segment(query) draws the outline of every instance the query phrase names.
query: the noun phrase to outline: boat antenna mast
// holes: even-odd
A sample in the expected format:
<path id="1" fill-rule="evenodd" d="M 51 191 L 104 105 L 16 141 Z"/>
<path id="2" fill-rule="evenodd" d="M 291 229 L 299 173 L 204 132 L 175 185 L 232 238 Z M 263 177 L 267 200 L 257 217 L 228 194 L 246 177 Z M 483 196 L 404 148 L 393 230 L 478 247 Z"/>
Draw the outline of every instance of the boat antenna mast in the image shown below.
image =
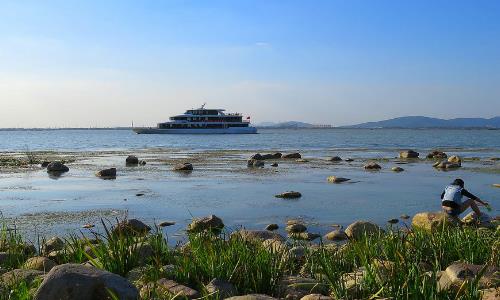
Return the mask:
<path id="1" fill-rule="evenodd" d="M 205 105 L 206 107 L 206 103 L 205 101 L 201 107 L 201 109 L 204 109 Z"/>

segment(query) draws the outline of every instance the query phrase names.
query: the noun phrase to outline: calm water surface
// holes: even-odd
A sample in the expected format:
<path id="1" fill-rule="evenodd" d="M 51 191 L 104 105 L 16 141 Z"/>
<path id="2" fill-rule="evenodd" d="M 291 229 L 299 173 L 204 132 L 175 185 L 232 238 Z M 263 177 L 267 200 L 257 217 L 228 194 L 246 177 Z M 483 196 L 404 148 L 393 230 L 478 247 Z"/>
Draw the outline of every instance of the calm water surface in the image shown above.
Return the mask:
<path id="1" fill-rule="evenodd" d="M 84 213 L 89 211 L 112 212 L 105 216 L 112 217 L 122 211 L 150 222 L 166 220 L 178 221 L 178 225 L 168 229 L 172 234 L 181 232 L 191 217 L 215 214 L 223 218 L 227 225 L 234 227 L 241 225 L 251 228 L 262 228 L 271 221 L 282 224 L 289 218 L 300 217 L 307 221 L 311 230 L 323 233 L 331 229 L 332 224 L 346 225 L 357 219 L 365 219 L 384 224 L 387 219 L 421 211 L 439 209 L 439 195 L 443 187 L 457 177 L 463 178 L 470 191 L 493 204 L 493 216 L 500 212 L 500 189 L 492 187 L 492 183 L 500 183 L 500 165 L 491 157 L 500 157 L 500 131 L 474 130 L 262 130 L 256 135 L 137 135 L 124 130 L 0 131 L 0 152 L 46 151 L 97 152 L 70 165 L 71 171 L 57 180 L 49 178 L 44 170 L 38 169 L 20 172 L 0 172 L 0 210 L 5 217 L 14 218 L 24 227 L 36 226 L 45 233 L 79 229 L 83 222 L 97 222 L 100 216 Z M 423 160 L 402 165 L 406 172 L 396 173 L 389 170 L 399 162 L 395 158 L 399 149 L 413 148 L 425 155 L 430 149 L 439 148 L 451 154 L 458 154 L 468 159 L 459 170 L 448 172 L 437 171 L 431 167 L 432 162 Z M 262 170 L 247 170 L 245 160 L 252 152 L 265 150 L 300 151 L 310 163 L 281 162 L 278 168 L 267 167 Z M 170 158 L 184 156 L 195 163 L 195 171 L 188 175 L 172 172 Z M 114 166 L 118 168 L 117 180 L 100 180 L 93 175 L 96 170 Z M 149 161 L 145 167 L 129 168 L 124 167 L 124 159 L 129 152 Z M 384 158 L 381 172 L 367 172 L 361 167 L 365 161 L 374 158 Z M 303 195 L 301 199 L 288 201 L 274 198 L 274 194 L 288 190 L 300 191 Z M 325 158 L 333 155 L 356 158 L 354 162 L 334 164 L 325 162 Z M 351 178 L 351 182 L 344 184 L 328 184 L 325 177 L 334 175 Z M 199 159 L 198 153 L 211 153 L 210 157 Z M 59 216 L 66 211 L 70 217 Z"/>

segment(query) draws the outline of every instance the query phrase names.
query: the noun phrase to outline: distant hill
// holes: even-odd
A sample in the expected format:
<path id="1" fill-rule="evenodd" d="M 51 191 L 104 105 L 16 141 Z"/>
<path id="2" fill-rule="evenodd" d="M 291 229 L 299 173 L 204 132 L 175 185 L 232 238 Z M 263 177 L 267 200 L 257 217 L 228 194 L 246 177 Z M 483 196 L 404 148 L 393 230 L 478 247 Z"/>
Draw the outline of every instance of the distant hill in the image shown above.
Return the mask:
<path id="1" fill-rule="evenodd" d="M 267 128 L 311 128 L 315 127 L 315 125 L 303 122 L 293 121 L 289 121 L 287 122 L 276 123 L 272 122 L 264 122 L 257 124 L 256 123 L 256 127 Z"/>
<path id="2" fill-rule="evenodd" d="M 362 123 L 360 124 L 348 126 L 343 126 L 343 128 L 370 128 L 368 129 L 377 128 L 427 128 L 491 128 L 500 129 L 500 117 L 496 117 L 488 119 L 484 118 L 466 118 L 444 119 L 435 118 L 420 116 L 406 116 L 382 121 Z"/>

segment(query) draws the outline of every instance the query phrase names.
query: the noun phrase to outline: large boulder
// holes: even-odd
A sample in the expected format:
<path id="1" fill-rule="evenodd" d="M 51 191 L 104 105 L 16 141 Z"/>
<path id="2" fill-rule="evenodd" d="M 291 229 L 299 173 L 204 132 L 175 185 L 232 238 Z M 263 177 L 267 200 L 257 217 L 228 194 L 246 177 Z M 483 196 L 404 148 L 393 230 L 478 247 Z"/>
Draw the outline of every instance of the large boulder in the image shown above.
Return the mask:
<path id="1" fill-rule="evenodd" d="M 280 159 L 282 157 L 282 153 L 276 152 L 278 153 L 269 154 L 265 154 L 261 156 L 261 159 L 267 160 L 268 159 Z"/>
<path id="2" fill-rule="evenodd" d="M 300 223 L 294 223 L 296 224 L 291 224 L 286 227 L 285 230 L 289 233 L 298 233 L 305 232 L 307 229 L 308 228 L 304 225 Z"/>
<path id="3" fill-rule="evenodd" d="M 365 221 L 356 221 L 348 226 L 345 231 L 345 234 L 351 239 L 355 239 L 353 240 L 359 239 L 365 236 L 381 234 L 382 230 L 377 224 L 371 222 Z"/>
<path id="4" fill-rule="evenodd" d="M 275 195 L 276 198 L 293 199 L 300 198 L 302 196 L 300 192 L 292 191 L 288 191 Z"/>
<path id="5" fill-rule="evenodd" d="M 77 300 L 100 299 L 110 299 L 112 294 L 116 299 L 127 300 L 137 300 L 139 296 L 138 290 L 126 279 L 120 276 L 101 269 L 86 266 L 78 264 L 65 264 L 54 267 L 46 276 L 33 299 L 38 300 Z"/>
<path id="6" fill-rule="evenodd" d="M 192 171 L 193 169 L 193 165 L 190 163 L 181 163 L 183 164 L 178 164 L 173 167 L 173 170 L 176 171 Z"/>
<path id="7" fill-rule="evenodd" d="M 106 178 L 116 178 L 117 171 L 116 168 L 110 168 L 108 169 L 104 169 L 97 172 L 96 175 L 97 177 Z"/>
<path id="8" fill-rule="evenodd" d="M 137 219 L 127 219 L 125 220 L 120 222 L 117 226 L 113 228 L 112 232 L 115 234 L 133 235 L 137 236 L 141 236 L 147 234 L 151 229 L 152 228 L 143 222 Z"/>
<path id="9" fill-rule="evenodd" d="M 45 272 L 49 272 L 51 269 L 57 265 L 54 261 L 46 257 L 43 257 L 37 256 L 35 257 L 30 258 L 23 264 L 23 268 L 28 269 L 41 271 Z"/>
<path id="10" fill-rule="evenodd" d="M 427 156 L 428 159 L 445 159 L 447 158 L 447 154 L 441 151 L 436 150 L 432 150 Z"/>
<path id="11" fill-rule="evenodd" d="M 210 231 L 219 232 L 224 228 L 224 224 L 222 220 L 218 217 L 214 215 L 211 215 L 206 217 L 193 219 L 193 220 L 188 226 L 187 231 L 195 233 L 205 231 Z"/>
<path id="12" fill-rule="evenodd" d="M 335 241 L 342 241 L 347 239 L 348 237 L 346 233 L 342 230 L 335 230 L 326 234 L 324 237 L 326 240 Z"/>
<path id="13" fill-rule="evenodd" d="M 126 164 L 127 166 L 131 166 L 138 165 L 139 164 L 139 160 L 136 156 L 132 155 L 129 155 L 126 159 Z"/>
<path id="14" fill-rule="evenodd" d="M 414 227 L 432 231 L 438 230 L 444 226 L 447 226 L 455 224 L 458 221 L 453 219 L 445 212 L 422 212 L 415 215 L 412 220 L 412 226 Z"/>
<path id="15" fill-rule="evenodd" d="M 251 160 L 262 160 L 264 159 L 262 155 L 259 153 L 257 153 L 253 155 L 248 159 Z"/>
<path id="16" fill-rule="evenodd" d="M 408 150 L 406 151 L 402 151 L 399 153 L 399 157 L 403 159 L 416 158 L 420 157 L 419 156 L 419 153 L 412 150 Z"/>
<path id="17" fill-rule="evenodd" d="M 52 173 L 64 173 L 69 171 L 69 168 L 65 165 L 62 163 L 58 161 L 54 161 L 56 162 L 52 162 L 47 165 L 47 172 Z"/>
<path id="18" fill-rule="evenodd" d="M 500 270 L 498 267 L 490 266 L 469 264 L 460 262 L 456 262 L 446 268 L 439 280 L 438 285 L 438 290 L 446 290 L 451 289 L 456 292 L 460 289 L 465 280 L 474 280 L 483 271 L 482 275 L 479 279 L 478 284 L 478 289 L 493 288 L 500 287 Z"/>
<path id="19" fill-rule="evenodd" d="M 287 154 L 284 154 L 282 157 L 282 158 L 287 159 L 300 159 L 302 157 L 300 153 L 291 153 Z"/>

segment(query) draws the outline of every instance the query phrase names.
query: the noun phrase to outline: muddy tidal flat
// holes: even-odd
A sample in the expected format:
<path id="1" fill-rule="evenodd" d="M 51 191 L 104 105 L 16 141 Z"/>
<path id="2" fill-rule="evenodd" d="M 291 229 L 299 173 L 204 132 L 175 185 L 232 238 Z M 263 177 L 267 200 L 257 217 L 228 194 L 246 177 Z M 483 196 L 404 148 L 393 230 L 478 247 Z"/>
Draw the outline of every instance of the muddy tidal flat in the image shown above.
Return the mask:
<path id="1" fill-rule="evenodd" d="M 225 149 L 220 150 L 173 148 L 161 146 L 123 150 L 28 150 L 4 151 L 0 153 L 0 208 L 4 223 L 32 236 L 48 236 L 81 230 L 84 225 L 100 224 L 101 219 L 108 220 L 138 218 L 150 224 L 171 221 L 176 223 L 166 230 L 172 243 L 184 239 L 186 226 L 192 218 L 214 214 L 222 218 L 228 228 L 264 229 L 270 223 L 285 224 L 288 219 L 301 219 L 312 232 L 323 234 L 332 230 L 332 226 L 345 226 L 356 220 L 369 220 L 385 227 L 387 220 L 424 211 L 439 211 L 439 196 L 444 186 L 457 177 L 463 178 L 471 192 L 491 203 L 493 210 L 488 213 L 495 217 L 500 211 L 499 189 L 493 185 L 500 183 L 500 148 L 439 148 L 450 156 L 457 155 L 462 159 L 461 167 L 447 170 L 433 168 L 435 160 L 426 158 L 433 145 L 424 149 L 414 148 L 421 155 L 416 159 L 399 159 L 399 151 L 408 148 L 328 147 L 277 148 Z M 298 152 L 302 159 L 264 159 L 264 167 L 247 167 L 247 161 L 252 155 L 276 152 L 286 154 Z M 63 161 L 70 171 L 58 176 L 52 176 L 39 164 L 44 161 Z M 117 168 L 117 174 L 115 179 L 101 179 L 94 174 L 105 168 Z M 275 195 L 286 191 L 299 191 L 302 197 L 294 199 L 275 198 Z M 126 166 L 125 161 L 128 155 L 136 155 L 146 165 Z M 173 171 L 175 165 L 190 162 L 194 169 L 190 172 Z M 328 183 L 329 175 L 351 179 L 341 183 Z M 367 170 L 363 167 L 370 162 L 375 162 L 381 166 L 380 170 Z M 339 156 L 342 161 L 330 161 L 333 156 Z M 394 172 L 392 167 L 400 167 L 404 171 Z"/>

